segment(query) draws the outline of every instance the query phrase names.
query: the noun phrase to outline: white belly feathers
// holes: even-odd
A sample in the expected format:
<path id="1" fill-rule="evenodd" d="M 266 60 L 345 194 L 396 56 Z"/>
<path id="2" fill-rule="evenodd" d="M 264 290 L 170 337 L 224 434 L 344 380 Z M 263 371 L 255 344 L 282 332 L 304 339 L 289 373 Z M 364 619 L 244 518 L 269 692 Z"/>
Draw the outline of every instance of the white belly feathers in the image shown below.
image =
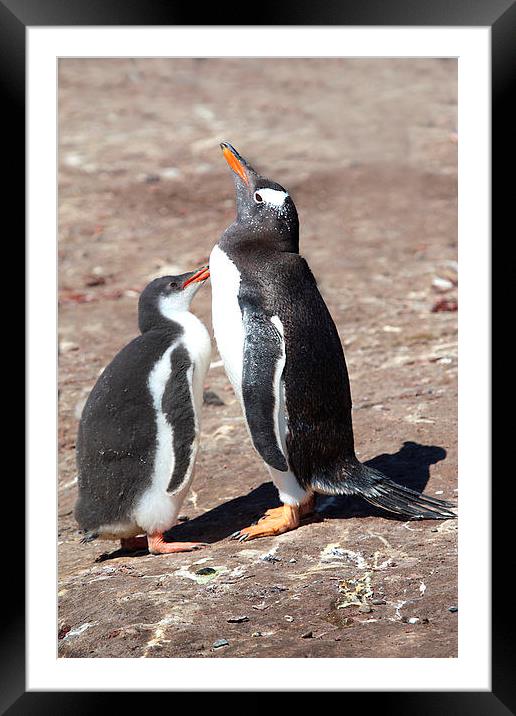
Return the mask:
<path id="1" fill-rule="evenodd" d="M 241 277 L 237 267 L 217 244 L 212 251 L 210 259 L 210 271 L 212 286 L 212 319 L 214 332 L 219 352 L 227 374 L 242 404 L 242 383 L 244 340 L 245 334 L 241 310 L 238 301 Z M 283 345 L 283 354 L 277 365 L 274 377 L 274 385 L 276 401 L 274 419 L 274 430 L 278 444 L 286 458 L 286 438 L 288 431 L 288 422 L 285 405 L 284 384 L 281 375 L 285 362 L 285 349 Z M 272 479 L 278 490 L 281 501 L 287 504 L 300 504 L 306 499 L 307 494 L 290 470 L 282 472 L 268 466 Z M 278 316 L 272 316 L 270 320 L 283 337 L 283 326 Z"/>
<path id="2" fill-rule="evenodd" d="M 184 497 L 184 492 L 188 489 L 192 476 L 198 445 L 200 430 L 200 415 L 203 399 L 203 386 L 210 359 L 211 349 L 209 334 L 200 320 L 188 311 L 171 318 L 182 325 L 184 332 L 178 340 L 167 349 L 153 367 L 148 380 L 148 388 L 152 398 L 156 417 L 157 443 L 151 484 L 140 497 L 133 512 L 133 518 L 137 525 L 148 533 L 169 529 L 175 522 Z M 170 357 L 172 351 L 179 344 L 185 345 L 193 365 L 188 370 L 188 379 L 193 401 L 196 437 L 192 446 L 192 453 L 186 482 L 178 494 L 171 495 L 167 493 L 167 488 L 174 469 L 173 431 L 162 410 L 162 399 L 171 370 Z"/>
<path id="3" fill-rule="evenodd" d="M 242 382 L 244 339 L 244 330 L 241 311 L 238 301 L 238 296 L 241 278 L 239 271 L 231 259 L 216 245 L 212 250 L 209 263 L 212 288 L 212 316 L 213 328 L 219 352 L 229 379 L 238 397 L 242 400 Z"/>

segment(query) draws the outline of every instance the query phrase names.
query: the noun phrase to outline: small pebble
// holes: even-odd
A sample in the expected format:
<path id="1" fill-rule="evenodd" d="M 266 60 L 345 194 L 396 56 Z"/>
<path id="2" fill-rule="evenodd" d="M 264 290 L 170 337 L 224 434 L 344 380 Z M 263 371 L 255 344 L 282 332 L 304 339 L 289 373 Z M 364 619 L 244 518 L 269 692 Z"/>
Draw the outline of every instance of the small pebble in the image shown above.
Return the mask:
<path id="1" fill-rule="evenodd" d="M 309 638 L 313 638 L 313 631 L 309 631 L 301 635 L 301 638 L 305 639 Z"/>
<path id="2" fill-rule="evenodd" d="M 282 561 L 280 560 L 282 559 L 271 554 L 267 553 L 267 554 L 261 556 L 259 560 L 271 563 Z"/>
<path id="3" fill-rule="evenodd" d="M 456 606 L 452 606 L 448 608 L 448 611 L 453 613 L 458 612 L 458 607 Z"/>
<path id="4" fill-rule="evenodd" d="M 458 304 L 456 300 L 441 299 L 434 304 L 431 310 L 432 313 L 440 312 L 444 312 L 448 311 L 453 312 L 458 310 Z"/>
<path id="5" fill-rule="evenodd" d="M 186 515 L 179 515 L 177 519 L 181 522 L 184 522 L 189 520 L 189 517 Z"/>
<path id="6" fill-rule="evenodd" d="M 83 159 L 82 155 L 70 153 L 64 157 L 64 162 L 67 166 L 71 167 L 75 167 L 79 166 L 83 163 Z"/>
<path id="7" fill-rule="evenodd" d="M 73 342 L 69 341 L 62 341 L 59 346 L 61 352 L 64 353 L 75 351 L 79 349 L 79 345 Z"/>
<path id="8" fill-rule="evenodd" d="M 249 617 L 244 615 L 245 616 L 232 617 L 228 619 L 227 618 L 228 623 L 240 623 L 247 622 L 249 621 Z"/>
<path id="9" fill-rule="evenodd" d="M 181 174 L 180 170 L 175 167 L 166 167 L 160 171 L 160 174 L 161 178 L 166 179 L 173 179 L 178 178 Z"/>
<path id="10" fill-rule="evenodd" d="M 364 604 L 359 607 L 359 612 L 362 613 L 370 613 L 373 611 L 371 607 L 371 606 Z"/>
<path id="11" fill-rule="evenodd" d="M 85 286 L 90 287 L 105 285 L 107 281 L 105 277 L 100 275 L 93 275 L 85 278 Z"/>
<path id="12" fill-rule="evenodd" d="M 285 615 L 285 620 L 289 622 L 293 622 L 294 620 L 294 618 L 293 617 L 289 615 Z"/>
<path id="13" fill-rule="evenodd" d="M 432 280 L 432 286 L 436 289 L 440 291 L 447 291 L 453 288 L 453 282 L 449 280 L 444 278 L 437 277 Z"/>
<path id="14" fill-rule="evenodd" d="M 62 626 L 61 626 L 58 633 L 58 638 L 59 640 L 63 639 L 66 635 L 71 629 L 72 628 L 70 625 L 66 624 Z"/>
<path id="15" fill-rule="evenodd" d="M 258 631 L 256 631 L 251 634 L 252 637 L 260 637 L 262 636 L 262 632 Z"/>
<path id="16" fill-rule="evenodd" d="M 216 570 L 210 567 L 205 567 L 201 568 L 195 572 L 196 574 L 202 576 L 215 574 Z"/>
<path id="17" fill-rule="evenodd" d="M 293 558 L 289 560 L 289 563 L 295 563 L 298 561 L 294 558 Z"/>
<path id="18" fill-rule="evenodd" d="M 262 602 L 262 603 L 254 605 L 252 605 L 252 608 L 258 610 L 262 611 L 269 608 L 270 605 L 266 605 L 265 602 Z"/>
<path id="19" fill-rule="evenodd" d="M 229 642 L 225 639 L 218 639 L 220 640 L 216 640 L 213 644 L 213 648 L 217 649 L 222 647 L 225 646 L 229 645 Z"/>
<path id="20" fill-rule="evenodd" d="M 417 624 L 419 620 L 419 618 L 417 617 L 401 617 L 401 621 L 405 624 Z"/>
<path id="21" fill-rule="evenodd" d="M 375 598 L 371 600 L 371 604 L 376 605 L 384 605 L 386 604 L 386 600 L 381 598 Z"/>

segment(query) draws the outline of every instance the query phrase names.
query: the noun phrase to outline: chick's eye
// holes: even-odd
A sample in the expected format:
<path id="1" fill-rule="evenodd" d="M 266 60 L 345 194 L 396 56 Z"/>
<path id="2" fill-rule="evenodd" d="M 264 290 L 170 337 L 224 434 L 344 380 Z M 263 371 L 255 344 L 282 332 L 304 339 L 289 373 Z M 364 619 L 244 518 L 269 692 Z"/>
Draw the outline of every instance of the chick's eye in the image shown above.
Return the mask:
<path id="1" fill-rule="evenodd" d="M 259 192 L 255 192 L 254 195 L 254 199 L 256 203 L 263 203 L 263 198 Z"/>

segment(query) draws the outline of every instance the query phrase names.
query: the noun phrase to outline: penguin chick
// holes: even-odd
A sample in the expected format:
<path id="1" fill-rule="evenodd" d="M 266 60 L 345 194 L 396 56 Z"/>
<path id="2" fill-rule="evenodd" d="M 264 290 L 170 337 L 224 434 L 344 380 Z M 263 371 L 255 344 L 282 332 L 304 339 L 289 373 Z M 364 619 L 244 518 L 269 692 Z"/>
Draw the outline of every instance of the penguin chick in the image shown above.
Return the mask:
<path id="1" fill-rule="evenodd" d="M 210 362 L 211 348 L 209 335 L 203 323 L 189 311 L 191 300 L 209 275 L 208 267 L 177 276 L 166 276 L 155 279 L 141 293 L 138 307 L 140 335 L 123 348 L 101 374 L 90 394 L 82 412 L 77 439 L 78 497 L 75 507 L 75 516 L 81 528 L 87 532 L 84 542 L 95 538 L 120 539 L 123 549 L 140 549 L 147 546 L 152 555 L 187 551 L 204 546 L 200 543 L 164 541 L 163 533 L 177 523 L 177 517 L 192 480 L 200 433 L 200 420 L 204 379 Z"/>
<path id="2" fill-rule="evenodd" d="M 350 386 L 344 354 L 337 330 L 306 261 L 299 254 L 299 222 L 294 202 L 282 185 L 261 176 L 228 142 L 220 144 L 225 158 L 234 174 L 237 218 L 226 230 L 210 255 L 214 335 L 228 376 L 241 403 L 253 444 L 269 470 L 284 506 L 268 511 L 259 522 L 234 534 L 234 539 L 245 540 L 282 533 L 298 527 L 301 517 L 313 511 L 315 494 L 359 494 L 374 505 L 409 518 L 443 519 L 455 517 L 450 503 L 422 495 L 391 481 L 383 474 L 360 463 L 355 454 L 352 422 Z"/>

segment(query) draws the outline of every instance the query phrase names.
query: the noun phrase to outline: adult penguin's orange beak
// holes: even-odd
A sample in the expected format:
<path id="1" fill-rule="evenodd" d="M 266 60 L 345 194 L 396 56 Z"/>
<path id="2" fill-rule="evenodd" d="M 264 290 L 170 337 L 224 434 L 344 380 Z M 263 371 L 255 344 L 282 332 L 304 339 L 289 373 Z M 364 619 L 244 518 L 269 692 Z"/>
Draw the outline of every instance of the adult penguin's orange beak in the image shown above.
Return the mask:
<path id="1" fill-rule="evenodd" d="M 249 179 L 243 158 L 238 153 L 228 142 L 221 142 L 221 147 L 223 155 L 231 169 L 238 175 L 247 186 L 249 186 Z"/>

